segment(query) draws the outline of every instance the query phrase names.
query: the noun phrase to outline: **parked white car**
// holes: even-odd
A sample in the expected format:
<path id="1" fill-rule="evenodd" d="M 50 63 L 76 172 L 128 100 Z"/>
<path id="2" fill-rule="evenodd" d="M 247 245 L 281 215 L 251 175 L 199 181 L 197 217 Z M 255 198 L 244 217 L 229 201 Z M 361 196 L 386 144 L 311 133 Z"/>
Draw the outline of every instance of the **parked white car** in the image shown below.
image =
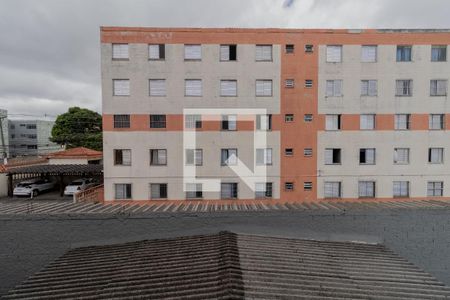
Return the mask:
<path id="1" fill-rule="evenodd" d="M 13 195 L 16 196 L 31 196 L 35 197 L 42 192 L 51 190 L 55 188 L 56 182 L 52 181 L 48 179 L 33 179 L 29 180 L 23 181 L 17 184 L 13 191 Z"/>
<path id="2" fill-rule="evenodd" d="M 73 181 L 68 185 L 65 187 L 64 194 L 66 196 L 71 196 L 78 192 L 83 191 L 87 189 L 96 185 L 97 183 L 91 178 L 81 178 L 83 179 L 78 179 Z"/>

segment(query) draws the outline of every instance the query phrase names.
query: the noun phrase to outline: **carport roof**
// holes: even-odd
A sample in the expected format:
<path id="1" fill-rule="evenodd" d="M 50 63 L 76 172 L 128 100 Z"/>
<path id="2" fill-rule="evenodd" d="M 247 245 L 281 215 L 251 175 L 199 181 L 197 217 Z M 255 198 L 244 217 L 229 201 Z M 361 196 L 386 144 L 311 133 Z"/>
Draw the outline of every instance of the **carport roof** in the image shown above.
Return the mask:
<path id="1" fill-rule="evenodd" d="M 23 174 L 37 174 L 39 173 L 49 175 L 82 175 L 86 174 L 93 175 L 102 175 L 103 171 L 103 165 L 97 164 L 61 164 L 59 165 L 36 165 L 16 168 L 8 170 L 7 173 L 8 175 Z"/>

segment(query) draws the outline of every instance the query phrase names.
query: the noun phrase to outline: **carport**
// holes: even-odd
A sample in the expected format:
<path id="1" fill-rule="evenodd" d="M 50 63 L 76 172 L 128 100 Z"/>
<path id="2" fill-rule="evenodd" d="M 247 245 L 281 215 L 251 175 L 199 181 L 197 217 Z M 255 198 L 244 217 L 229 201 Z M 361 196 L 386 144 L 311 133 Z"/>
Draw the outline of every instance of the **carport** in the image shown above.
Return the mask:
<path id="1" fill-rule="evenodd" d="M 63 196 L 65 185 L 65 178 L 74 176 L 85 177 L 102 177 L 103 173 L 103 165 L 97 164 L 69 164 L 53 165 L 47 164 L 49 165 L 37 165 L 15 168 L 7 171 L 8 181 L 8 194 L 11 198 L 13 195 L 14 182 L 21 180 L 33 178 L 47 178 L 52 177 L 56 178 L 60 191 L 60 196 Z"/>

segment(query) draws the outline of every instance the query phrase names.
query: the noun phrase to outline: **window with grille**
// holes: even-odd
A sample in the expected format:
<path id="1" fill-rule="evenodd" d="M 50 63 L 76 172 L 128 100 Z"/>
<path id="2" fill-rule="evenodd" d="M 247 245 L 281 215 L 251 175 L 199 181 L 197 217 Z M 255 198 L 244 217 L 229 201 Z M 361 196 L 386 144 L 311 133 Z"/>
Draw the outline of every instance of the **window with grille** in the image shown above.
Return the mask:
<path id="1" fill-rule="evenodd" d="M 359 181 L 358 184 L 358 190 L 359 198 L 374 198 L 375 196 L 375 181 Z"/>
<path id="2" fill-rule="evenodd" d="M 361 62 L 376 62 L 377 60 L 377 46 L 375 45 L 363 45 L 361 48 Z"/>
<path id="3" fill-rule="evenodd" d="M 445 96 L 447 95 L 447 91 L 448 81 L 446 80 L 431 80 L 430 83 L 430 95 L 433 96 Z"/>
<path id="4" fill-rule="evenodd" d="M 309 79 L 306 79 L 305 82 L 305 88 L 312 88 L 313 86 L 313 80 Z"/>
<path id="5" fill-rule="evenodd" d="M 304 121 L 307 122 L 312 122 L 313 120 L 313 115 L 311 114 L 305 114 L 304 117 Z"/>
<path id="6" fill-rule="evenodd" d="M 150 199 L 167 199 L 168 192 L 167 183 L 151 183 L 150 186 Z"/>
<path id="7" fill-rule="evenodd" d="M 434 62 L 442 62 L 446 61 L 447 47 L 446 45 L 432 45 L 431 50 L 431 61 Z"/>
<path id="8" fill-rule="evenodd" d="M 441 181 L 431 181 L 427 183 L 427 196 L 431 197 L 442 196 L 443 196 L 443 182 Z"/>
<path id="9" fill-rule="evenodd" d="M 377 96 L 377 80 L 361 80 L 361 96 Z"/>
<path id="10" fill-rule="evenodd" d="M 294 189 L 294 183 L 292 182 L 285 182 L 284 187 L 285 191 L 293 191 Z"/>
<path id="11" fill-rule="evenodd" d="M 237 130 L 237 116 L 235 115 L 223 115 L 222 118 L 222 130 L 235 131 Z"/>
<path id="12" fill-rule="evenodd" d="M 272 165 L 272 149 L 270 148 L 267 148 L 263 149 L 256 149 L 256 165 Z"/>
<path id="13" fill-rule="evenodd" d="M 125 200 L 132 199 L 132 185 L 128 183 L 124 184 L 116 184 L 114 185 L 115 189 L 115 199 L 118 200 Z"/>
<path id="14" fill-rule="evenodd" d="M 376 150 L 373 148 L 362 148 L 361 150 L 360 148 L 359 159 L 359 163 L 361 164 L 370 165 L 374 165 L 375 163 Z"/>
<path id="15" fill-rule="evenodd" d="M 186 165 L 193 166 L 201 166 L 203 163 L 203 153 L 202 149 L 186 149 L 185 156 L 186 154 Z"/>
<path id="16" fill-rule="evenodd" d="M 324 181 L 324 197 L 327 198 L 340 198 L 341 196 L 341 182 L 326 181 L 325 183 Z"/>
<path id="17" fill-rule="evenodd" d="M 221 164 L 222 166 L 231 165 L 237 165 L 238 161 L 238 152 L 236 148 L 230 148 L 228 149 L 221 149 Z"/>
<path id="18" fill-rule="evenodd" d="M 152 44 L 148 45 L 148 50 L 149 60 L 164 60 L 165 58 L 165 45 L 163 44 Z"/>
<path id="19" fill-rule="evenodd" d="M 229 97 L 236 97 L 237 95 L 237 80 L 221 80 L 220 83 L 220 96 Z"/>
<path id="20" fill-rule="evenodd" d="M 129 45 L 127 44 L 112 44 L 112 58 L 116 60 L 128 60 L 129 58 Z"/>
<path id="21" fill-rule="evenodd" d="M 288 88 L 294 88 L 295 84 L 295 83 L 294 79 L 286 79 L 285 82 L 285 87 Z"/>
<path id="22" fill-rule="evenodd" d="M 288 156 L 293 156 L 294 152 L 294 149 L 292 148 L 285 148 L 285 155 Z"/>
<path id="23" fill-rule="evenodd" d="M 114 115 L 114 128 L 130 128 L 130 115 Z"/>
<path id="24" fill-rule="evenodd" d="M 360 116 L 360 129 L 363 130 L 374 130 L 375 128 L 375 114 L 363 114 L 361 115 Z"/>
<path id="25" fill-rule="evenodd" d="M 394 118 L 395 122 L 395 130 L 409 130 L 410 128 L 410 114 L 396 114 Z"/>
<path id="26" fill-rule="evenodd" d="M 412 80 L 396 80 L 396 96 L 412 96 Z"/>
<path id="27" fill-rule="evenodd" d="M 292 114 L 286 114 L 285 117 L 285 122 L 293 122 L 294 120 L 294 115 Z"/>
<path id="28" fill-rule="evenodd" d="M 237 59 L 237 46 L 235 45 L 220 45 L 220 61 L 236 61 Z"/>
<path id="29" fill-rule="evenodd" d="M 330 165 L 341 164 L 341 149 L 339 148 L 329 148 L 325 149 L 325 163 L 326 165 Z"/>
<path id="30" fill-rule="evenodd" d="M 334 114 L 332 115 L 326 115 L 326 120 L 325 129 L 328 130 L 334 130 L 334 131 L 342 129 L 341 128 L 341 115 L 338 115 Z"/>
<path id="31" fill-rule="evenodd" d="M 129 166 L 131 165 L 131 150 L 129 149 L 115 149 L 114 152 L 114 165 L 118 165 Z"/>
<path id="32" fill-rule="evenodd" d="M 166 128 L 166 115 L 150 115 L 150 128 Z"/>
<path id="33" fill-rule="evenodd" d="M 256 80 L 256 96 L 262 96 L 271 97 L 272 95 L 272 80 Z"/>
<path id="34" fill-rule="evenodd" d="M 149 82 L 149 95 L 152 96 L 166 96 L 166 80 L 164 79 L 150 79 Z"/>
<path id="35" fill-rule="evenodd" d="M 312 191 L 313 183 L 311 182 L 304 182 L 303 187 L 305 192 L 306 191 Z"/>
<path id="36" fill-rule="evenodd" d="M 444 154 L 444 149 L 442 148 L 429 148 L 428 153 L 428 162 L 432 164 L 443 164 Z"/>
<path id="37" fill-rule="evenodd" d="M 255 57 L 256 55 L 256 61 L 272 61 L 272 45 L 256 45 L 256 52 Z"/>
<path id="38" fill-rule="evenodd" d="M 326 62 L 337 63 L 342 62 L 342 45 L 328 45 L 326 49 Z"/>
<path id="39" fill-rule="evenodd" d="M 394 181 L 393 184 L 393 197 L 408 197 L 409 195 L 409 181 Z"/>
<path id="40" fill-rule="evenodd" d="M 396 58 L 397 62 L 408 62 L 412 60 L 412 46 L 397 46 Z"/>
<path id="41" fill-rule="evenodd" d="M 116 96 L 129 96 L 130 94 L 130 83 L 129 79 L 113 79 L 113 95 Z"/>
<path id="42" fill-rule="evenodd" d="M 272 190 L 273 184 L 270 182 L 264 182 L 262 183 L 255 183 L 255 198 L 272 198 Z"/>
<path id="43" fill-rule="evenodd" d="M 200 183 L 187 183 L 186 186 L 186 198 L 189 199 L 194 199 L 203 198 L 203 193 L 202 184 Z"/>
<path id="44" fill-rule="evenodd" d="M 294 45 L 292 44 L 286 44 L 285 46 L 285 50 L 286 54 L 290 54 L 294 53 Z"/>
<path id="45" fill-rule="evenodd" d="M 429 129 L 432 130 L 443 130 L 445 126 L 445 115 L 443 114 L 430 114 L 429 117 Z"/>
<path id="46" fill-rule="evenodd" d="M 267 131 L 272 129 L 272 115 L 270 114 L 266 114 L 268 115 L 257 115 L 256 118 L 256 129 L 259 130 Z"/>
<path id="47" fill-rule="evenodd" d="M 326 96 L 329 97 L 341 97 L 342 95 L 342 89 L 343 81 L 341 80 L 327 80 L 326 83 Z"/>
<path id="48" fill-rule="evenodd" d="M 185 82 L 185 96 L 192 97 L 201 97 L 202 95 L 202 80 L 200 79 L 186 79 Z"/>
<path id="49" fill-rule="evenodd" d="M 394 151 L 394 164 L 409 164 L 410 149 L 408 148 L 395 148 Z"/>
<path id="50" fill-rule="evenodd" d="M 221 183 L 221 199 L 237 199 L 238 197 L 238 183 Z"/>
<path id="51" fill-rule="evenodd" d="M 187 60 L 201 60 L 202 56 L 201 45 L 195 44 L 197 45 L 184 45 L 184 59 Z"/>
<path id="52" fill-rule="evenodd" d="M 313 53 L 314 51 L 314 46 L 310 44 L 306 44 L 304 49 L 306 53 Z"/>
<path id="53" fill-rule="evenodd" d="M 313 149 L 311 148 L 304 148 L 304 156 L 307 157 L 311 157 L 313 154 Z"/>
<path id="54" fill-rule="evenodd" d="M 185 128 L 192 129 L 198 129 L 202 127 L 201 115 L 185 115 Z"/>
<path id="55" fill-rule="evenodd" d="M 150 165 L 167 165 L 167 150 L 165 149 L 150 149 Z"/>

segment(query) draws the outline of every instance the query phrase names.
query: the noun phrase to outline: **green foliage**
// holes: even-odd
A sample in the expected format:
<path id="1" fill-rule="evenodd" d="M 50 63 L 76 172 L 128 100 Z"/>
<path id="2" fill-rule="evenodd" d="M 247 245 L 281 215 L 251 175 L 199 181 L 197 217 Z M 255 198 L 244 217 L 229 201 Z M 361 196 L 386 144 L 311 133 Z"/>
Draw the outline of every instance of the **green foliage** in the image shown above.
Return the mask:
<path id="1" fill-rule="evenodd" d="M 65 145 L 67 149 L 81 146 L 102 151 L 102 119 L 101 115 L 88 109 L 76 107 L 71 107 L 67 112 L 58 116 L 52 129 L 52 134 L 51 141 L 61 145 Z"/>

